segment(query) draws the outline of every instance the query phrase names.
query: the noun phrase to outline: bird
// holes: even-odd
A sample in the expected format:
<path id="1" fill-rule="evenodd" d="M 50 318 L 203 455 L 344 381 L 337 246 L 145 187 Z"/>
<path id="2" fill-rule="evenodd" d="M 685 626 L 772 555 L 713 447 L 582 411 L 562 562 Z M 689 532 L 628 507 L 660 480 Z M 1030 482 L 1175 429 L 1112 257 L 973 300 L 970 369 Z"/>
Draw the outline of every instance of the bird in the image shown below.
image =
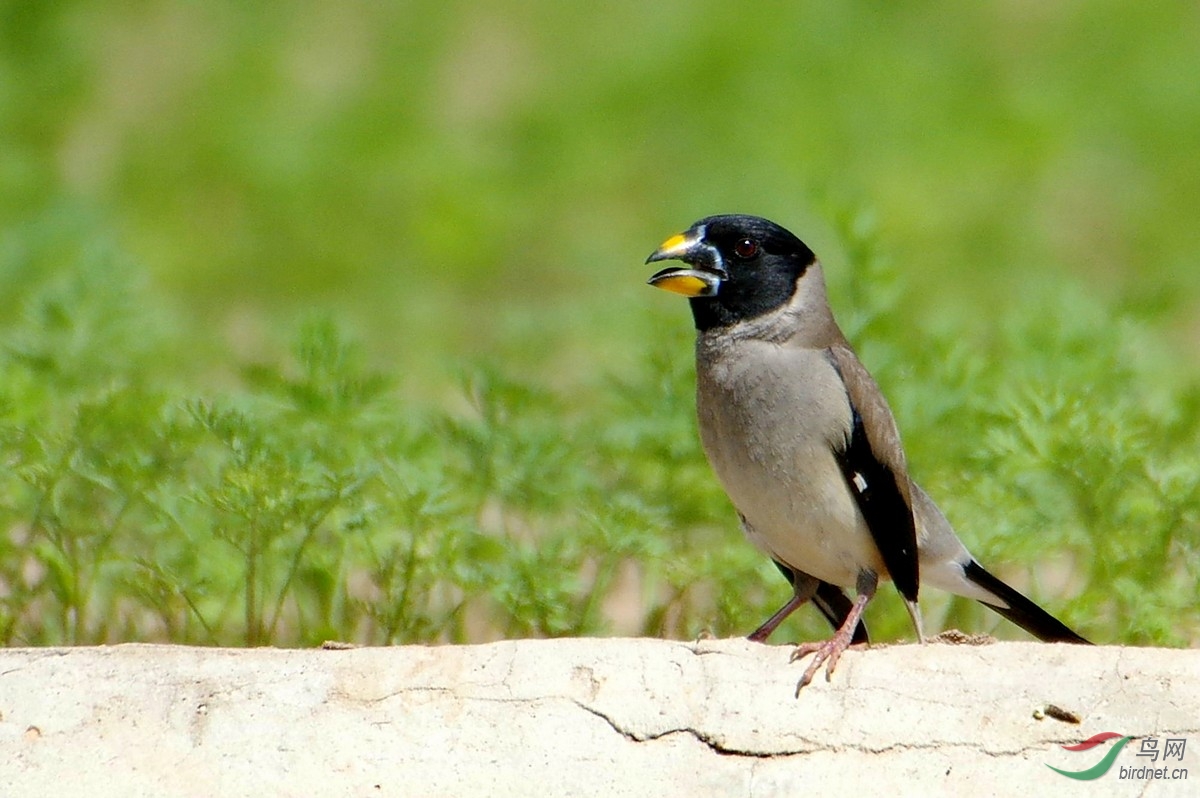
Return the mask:
<path id="1" fill-rule="evenodd" d="M 664 241 L 645 262 L 680 261 L 651 275 L 648 285 L 688 297 L 696 331 L 696 410 L 701 441 L 709 463 L 736 510 L 746 538 L 774 561 L 793 588 L 791 599 L 748 637 L 761 643 L 796 609 L 811 600 L 836 630 L 827 641 L 799 643 L 790 661 L 813 655 L 797 686 L 797 696 L 824 664 L 828 682 L 844 650 L 869 638 L 861 614 L 883 580 L 890 580 L 903 599 L 920 643 L 926 641 L 917 597 L 922 583 L 980 602 L 1043 641 L 1085 644 L 1090 642 L 983 567 L 967 549 L 933 499 L 911 479 L 896 421 L 882 392 L 838 326 L 829 303 L 821 264 L 809 247 L 784 227 L 761 217 L 739 214 L 707 216 Z"/>

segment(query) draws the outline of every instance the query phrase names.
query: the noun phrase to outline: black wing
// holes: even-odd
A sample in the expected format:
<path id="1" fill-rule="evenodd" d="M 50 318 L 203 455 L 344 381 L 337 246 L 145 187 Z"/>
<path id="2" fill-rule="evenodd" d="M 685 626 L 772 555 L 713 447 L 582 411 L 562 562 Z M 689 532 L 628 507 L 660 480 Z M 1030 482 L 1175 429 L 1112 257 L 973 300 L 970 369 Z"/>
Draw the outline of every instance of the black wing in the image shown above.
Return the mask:
<path id="1" fill-rule="evenodd" d="M 849 349 L 829 349 L 829 358 L 845 383 L 852 412 L 852 429 L 841 450 L 836 452 L 841 469 L 862 513 L 890 576 L 898 591 L 909 601 L 917 601 L 919 582 L 919 570 L 916 531 L 902 449 L 890 411 L 869 374 Z M 864 422 L 864 414 L 872 419 L 879 439 L 873 442 Z"/>

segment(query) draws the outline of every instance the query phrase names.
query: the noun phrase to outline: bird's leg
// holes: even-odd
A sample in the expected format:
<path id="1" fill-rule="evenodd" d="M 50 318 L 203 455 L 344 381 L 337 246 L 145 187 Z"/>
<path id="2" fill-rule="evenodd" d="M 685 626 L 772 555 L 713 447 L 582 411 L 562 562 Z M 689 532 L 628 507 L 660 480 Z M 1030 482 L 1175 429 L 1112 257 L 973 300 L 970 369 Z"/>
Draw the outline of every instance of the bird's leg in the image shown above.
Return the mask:
<path id="1" fill-rule="evenodd" d="M 794 662 L 812 653 L 814 657 L 799 681 L 796 691 L 797 697 L 802 688 L 809 684 L 822 664 L 826 664 L 826 677 L 828 681 L 842 653 L 850 646 L 856 628 L 866 605 L 874 595 L 878 584 L 878 577 L 873 571 L 865 570 L 859 573 L 856 586 L 857 595 L 850 611 L 842 624 L 832 637 L 822 643 L 810 642 L 799 644 L 792 654 L 790 660 Z"/>
<path id="2" fill-rule="evenodd" d="M 786 604 L 782 607 L 757 629 L 749 635 L 747 639 L 754 642 L 764 642 L 785 619 L 801 606 L 812 598 L 818 588 L 819 582 L 815 577 L 793 571 L 793 594 Z"/>

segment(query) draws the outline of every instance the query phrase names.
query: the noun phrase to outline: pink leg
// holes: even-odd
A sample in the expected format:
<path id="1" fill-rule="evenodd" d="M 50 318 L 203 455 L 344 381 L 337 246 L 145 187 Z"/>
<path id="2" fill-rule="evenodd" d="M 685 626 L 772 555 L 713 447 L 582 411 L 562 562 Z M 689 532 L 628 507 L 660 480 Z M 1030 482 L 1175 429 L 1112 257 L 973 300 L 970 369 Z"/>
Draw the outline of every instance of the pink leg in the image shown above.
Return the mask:
<path id="1" fill-rule="evenodd" d="M 858 594 L 846 619 L 830 639 L 820 643 L 814 642 L 800 643 L 792 653 L 790 661 L 794 662 L 810 654 L 815 656 L 802 676 L 796 688 L 796 695 L 809 684 L 822 664 L 826 664 L 826 680 L 829 681 L 841 654 L 851 645 L 854 633 L 866 605 L 874 595 L 878 582 L 877 575 L 865 571 L 858 579 Z"/>
<path id="2" fill-rule="evenodd" d="M 797 609 L 812 598 L 818 587 L 818 579 L 798 573 L 795 577 L 793 597 L 757 629 L 749 635 L 747 639 L 754 642 L 764 642 L 775 629 L 789 616 Z"/>

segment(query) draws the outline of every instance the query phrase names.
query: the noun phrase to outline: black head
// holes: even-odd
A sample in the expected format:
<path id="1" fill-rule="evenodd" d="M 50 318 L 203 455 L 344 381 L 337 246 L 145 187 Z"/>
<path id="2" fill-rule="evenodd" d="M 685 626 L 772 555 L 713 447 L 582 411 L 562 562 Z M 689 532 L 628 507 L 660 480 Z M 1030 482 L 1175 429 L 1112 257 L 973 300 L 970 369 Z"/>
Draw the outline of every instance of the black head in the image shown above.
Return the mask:
<path id="1" fill-rule="evenodd" d="M 796 291 L 797 281 L 815 260 L 813 252 L 788 230 L 763 218 L 744 215 L 720 215 L 701 219 L 683 233 L 669 238 L 648 258 L 647 263 L 665 260 L 679 260 L 692 268 L 672 267 L 661 270 L 649 279 L 649 284 L 689 297 L 697 329 L 702 330 L 731 325 L 775 310 L 788 303 Z"/>

